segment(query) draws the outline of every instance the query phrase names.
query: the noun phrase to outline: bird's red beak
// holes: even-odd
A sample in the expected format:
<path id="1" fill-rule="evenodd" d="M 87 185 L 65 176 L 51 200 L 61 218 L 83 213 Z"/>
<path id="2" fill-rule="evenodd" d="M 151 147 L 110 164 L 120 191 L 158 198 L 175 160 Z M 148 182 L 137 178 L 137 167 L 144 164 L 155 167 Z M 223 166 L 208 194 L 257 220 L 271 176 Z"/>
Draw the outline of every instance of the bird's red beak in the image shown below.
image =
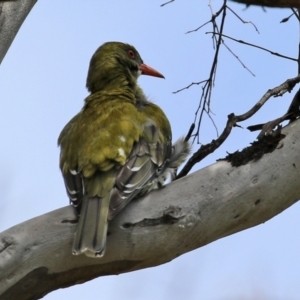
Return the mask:
<path id="1" fill-rule="evenodd" d="M 154 69 L 147 65 L 143 63 L 142 63 L 139 68 L 143 75 L 147 75 L 161 78 L 164 78 L 164 76 L 160 73 Z"/>

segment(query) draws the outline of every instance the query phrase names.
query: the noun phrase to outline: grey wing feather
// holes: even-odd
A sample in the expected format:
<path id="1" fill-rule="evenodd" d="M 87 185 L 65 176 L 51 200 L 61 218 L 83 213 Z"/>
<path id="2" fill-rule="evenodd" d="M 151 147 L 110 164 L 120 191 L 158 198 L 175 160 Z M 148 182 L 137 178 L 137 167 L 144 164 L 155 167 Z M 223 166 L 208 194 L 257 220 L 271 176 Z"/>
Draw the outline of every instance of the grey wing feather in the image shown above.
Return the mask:
<path id="1" fill-rule="evenodd" d="M 172 152 L 171 156 L 166 163 L 163 171 L 160 176 L 160 177 L 164 178 L 164 181 L 170 175 L 172 181 L 175 179 L 178 167 L 185 161 L 187 157 L 191 152 L 192 148 L 190 142 L 186 141 L 184 137 L 180 137 L 172 146 Z"/>
<path id="2" fill-rule="evenodd" d="M 172 152 L 165 161 L 163 165 L 157 170 L 157 175 L 154 179 L 144 186 L 139 194 L 141 196 L 145 194 L 154 189 L 158 189 L 162 187 L 167 179 L 170 177 L 170 180 L 173 181 L 176 177 L 178 167 L 183 163 L 191 151 L 191 144 L 182 137 L 181 136 L 172 146 Z"/>
<path id="3" fill-rule="evenodd" d="M 82 199 L 85 193 L 84 185 L 82 176 L 81 172 L 79 172 L 75 170 L 70 170 L 70 172 L 66 174 L 63 174 L 64 181 L 68 197 L 69 197 L 70 201 L 72 204 L 76 209 L 78 213 L 80 212 L 82 201 Z"/>
<path id="4" fill-rule="evenodd" d="M 117 176 L 115 187 L 111 196 L 109 217 L 107 218 L 111 219 L 131 200 L 135 197 L 143 195 L 154 189 L 160 188 L 164 183 L 166 179 L 170 176 L 172 181 L 175 178 L 177 169 L 184 161 L 191 151 L 191 144 L 183 139 L 185 138 L 179 138 L 172 147 L 170 143 L 147 143 L 142 139 L 137 143 L 136 143 L 128 160 Z"/>
<path id="5" fill-rule="evenodd" d="M 143 193 L 145 186 L 154 180 L 159 174 L 159 169 L 164 165 L 164 160 L 159 160 L 150 153 L 155 152 L 155 148 L 159 152 L 159 148 L 162 148 L 158 142 L 154 148 L 154 145 L 149 145 L 145 140 L 141 139 L 135 144 L 128 160 L 117 175 L 114 189 L 111 196 L 110 205 L 109 219 L 111 219 L 125 206 L 135 197 Z M 167 151 L 168 146 L 171 150 L 171 145 L 163 145 L 166 147 L 165 151 Z"/>

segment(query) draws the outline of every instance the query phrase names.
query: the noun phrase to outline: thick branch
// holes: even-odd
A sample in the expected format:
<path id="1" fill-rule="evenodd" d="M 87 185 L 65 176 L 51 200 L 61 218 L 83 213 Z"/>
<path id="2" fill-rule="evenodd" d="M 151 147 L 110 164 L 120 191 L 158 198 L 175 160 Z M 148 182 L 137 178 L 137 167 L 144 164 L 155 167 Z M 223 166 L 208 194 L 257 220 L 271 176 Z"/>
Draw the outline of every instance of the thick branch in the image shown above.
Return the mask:
<path id="1" fill-rule="evenodd" d="M 65 207 L 35 218 L 11 228 L 0 234 L 0 300 L 13 299 L 37 299 L 53 290 L 84 282 L 99 276 L 122 273 L 158 265 L 168 262 L 182 254 L 234 233 L 265 222 L 293 204 L 300 198 L 300 187 L 299 183 L 300 173 L 300 123 L 298 119 L 281 132 L 286 135 L 272 153 L 266 154 L 259 160 L 236 168 L 231 166 L 229 162 L 221 161 L 174 182 L 161 190 L 152 192 L 141 200 L 133 201 L 110 223 L 107 250 L 103 258 L 97 259 L 71 255 L 71 247 L 76 225 L 76 218 L 72 207 Z"/>
<path id="2" fill-rule="evenodd" d="M 247 5 L 258 5 L 263 6 L 287 8 L 294 7 L 300 7 L 299 0 L 232 0 L 235 2 L 243 3 Z"/>
<path id="3" fill-rule="evenodd" d="M 5 1 L 0 1 L 0 65 L 11 44 L 22 24 L 25 19 L 34 5 L 38 0 L 27 0 Z"/>

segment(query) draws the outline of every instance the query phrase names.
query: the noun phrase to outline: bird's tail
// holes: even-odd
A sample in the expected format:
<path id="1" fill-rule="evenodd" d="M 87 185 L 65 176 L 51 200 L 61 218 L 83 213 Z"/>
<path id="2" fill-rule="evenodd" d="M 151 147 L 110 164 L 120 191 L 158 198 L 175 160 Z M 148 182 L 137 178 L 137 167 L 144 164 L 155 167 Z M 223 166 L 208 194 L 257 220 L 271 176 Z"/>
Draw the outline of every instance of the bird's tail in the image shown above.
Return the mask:
<path id="1" fill-rule="evenodd" d="M 182 164 L 190 153 L 192 149 L 191 143 L 187 142 L 184 137 L 180 137 L 172 146 L 172 152 L 170 156 L 166 161 L 161 169 L 161 173 L 158 174 L 157 177 L 143 187 L 140 191 L 138 195 L 141 196 L 149 192 L 154 189 L 158 189 L 164 186 L 165 182 L 169 177 L 172 182 L 176 177 L 178 167 Z"/>
<path id="2" fill-rule="evenodd" d="M 176 177 L 176 173 L 179 166 L 184 163 L 184 162 L 191 152 L 192 151 L 192 147 L 190 143 L 183 138 L 185 137 L 181 137 L 173 144 L 172 149 L 172 153 L 170 159 L 166 164 L 165 169 L 166 167 L 166 172 L 169 172 L 171 176 L 171 180 L 172 180 Z"/>
<path id="3" fill-rule="evenodd" d="M 79 218 L 79 221 L 74 241 L 73 248 L 73 254 L 76 255 L 83 253 L 87 256 L 92 257 L 101 257 L 105 254 L 105 250 L 108 222 L 107 218 L 108 216 L 110 195 L 105 196 L 107 197 L 100 198 L 96 196 L 92 197 L 85 196 L 82 202 L 82 206 Z"/>
<path id="4" fill-rule="evenodd" d="M 192 148 L 191 144 L 187 141 L 186 141 L 184 137 L 180 137 L 172 146 L 172 153 L 170 158 L 166 163 L 164 167 L 164 170 L 160 176 L 163 180 L 167 180 L 165 179 L 170 175 L 172 181 L 175 179 L 178 167 L 184 162 L 187 157 L 191 152 Z"/>

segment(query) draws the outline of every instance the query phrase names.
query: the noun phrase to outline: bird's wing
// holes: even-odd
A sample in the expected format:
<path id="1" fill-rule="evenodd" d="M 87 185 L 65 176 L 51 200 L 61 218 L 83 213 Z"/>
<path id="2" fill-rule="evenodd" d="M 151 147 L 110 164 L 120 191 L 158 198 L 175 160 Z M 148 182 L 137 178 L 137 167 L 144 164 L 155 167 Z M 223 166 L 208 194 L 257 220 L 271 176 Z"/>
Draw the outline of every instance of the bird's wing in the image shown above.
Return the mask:
<path id="1" fill-rule="evenodd" d="M 73 248 L 74 254 L 84 253 L 92 256 L 103 255 L 105 248 L 105 241 L 107 229 L 107 221 L 112 219 L 128 202 L 138 195 L 146 193 L 155 186 L 154 182 L 158 177 L 172 151 L 171 142 L 171 131 L 168 121 L 163 113 L 155 106 L 146 105 L 144 111 L 139 111 L 134 105 L 121 102 L 110 101 L 102 103 L 98 110 L 86 108 L 65 127 L 59 139 L 59 144 L 61 148 L 61 155 L 60 166 L 62 170 L 67 192 L 71 202 L 80 215 L 79 222 Z M 160 119 L 155 116 L 160 114 Z M 162 123 L 167 123 L 164 127 Z"/>
<path id="2" fill-rule="evenodd" d="M 126 163 L 117 174 L 114 187 L 111 195 L 110 204 L 110 209 L 108 218 L 112 219 L 123 207 L 127 205 L 130 200 L 137 196 L 145 193 L 153 188 L 152 184 L 164 168 L 167 159 L 170 155 L 172 150 L 170 137 L 166 137 L 154 124 L 150 124 L 146 126 L 145 125 L 143 134 L 139 141 L 135 143 Z"/>
<path id="3" fill-rule="evenodd" d="M 77 171 L 78 170 L 71 170 L 67 173 L 62 173 L 67 193 L 68 196 L 72 204 L 76 209 L 78 213 L 80 212 L 81 204 L 85 192 L 83 180 L 82 173 Z"/>
<path id="4" fill-rule="evenodd" d="M 110 204 L 109 219 L 111 219 L 131 200 L 138 195 L 147 192 L 149 185 L 149 190 L 151 190 L 151 184 L 160 174 L 163 169 L 171 150 L 171 141 L 163 142 L 156 142 L 150 143 L 142 137 L 137 143 L 136 141 L 125 165 L 118 169 L 110 170 L 110 172 L 97 172 L 93 177 L 88 179 L 83 177 L 82 172 L 75 170 L 75 169 L 63 174 L 64 181 L 66 188 L 67 194 L 72 204 L 80 215 L 84 195 L 86 194 L 86 189 L 88 189 L 90 193 L 94 189 L 99 189 L 99 185 L 105 186 L 105 180 L 115 176 L 114 184 L 110 198 Z M 147 130 L 155 131 L 158 129 L 152 128 Z M 104 190 L 110 190 L 106 186 Z"/>

